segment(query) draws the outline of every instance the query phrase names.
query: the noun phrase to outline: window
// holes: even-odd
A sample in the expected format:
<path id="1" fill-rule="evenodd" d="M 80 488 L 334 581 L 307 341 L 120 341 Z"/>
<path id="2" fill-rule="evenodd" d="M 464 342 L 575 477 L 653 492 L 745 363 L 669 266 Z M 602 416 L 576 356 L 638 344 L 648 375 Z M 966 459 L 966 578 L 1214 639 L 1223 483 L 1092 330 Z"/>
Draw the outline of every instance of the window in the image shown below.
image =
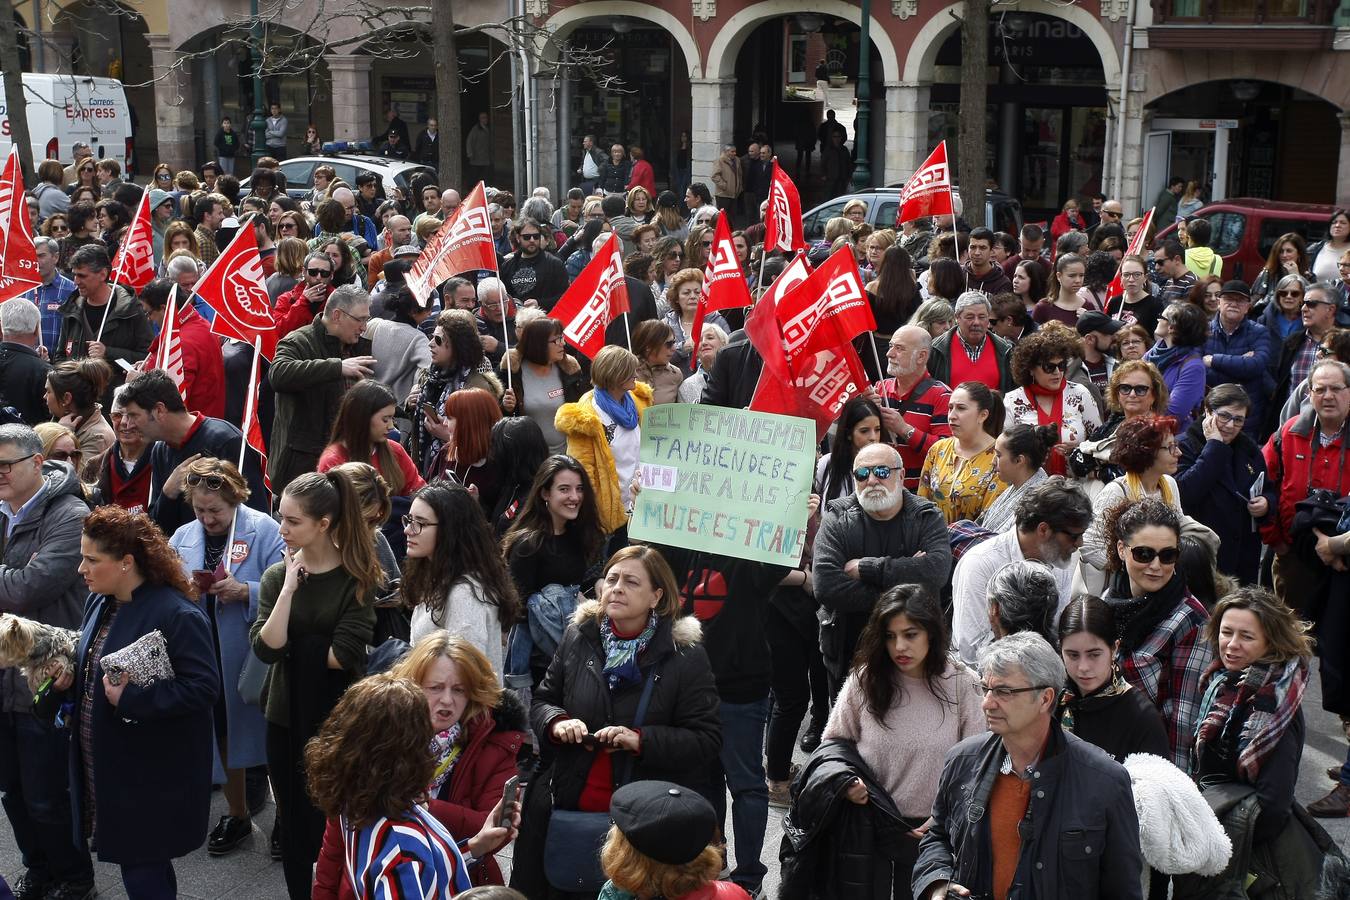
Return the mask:
<path id="1" fill-rule="evenodd" d="M 803 222 L 803 237 L 807 242 L 822 240 L 824 236 L 825 227 L 829 219 L 840 216 L 845 204 L 845 199 L 840 199 L 819 207 L 805 216 Z"/>
<path id="2" fill-rule="evenodd" d="M 1246 225 L 1246 215 L 1242 213 L 1221 211 L 1210 214 L 1205 217 L 1210 223 L 1212 230 L 1210 248 L 1219 256 L 1227 256 L 1236 253 L 1242 241 Z"/>
<path id="3" fill-rule="evenodd" d="M 1327 227 L 1326 221 L 1322 219 L 1313 220 L 1305 219 L 1281 219 L 1269 218 L 1261 221 L 1258 237 L 1258 250 L 1263 258 L 1268 258 L 1269 253 L 1275 242 L 1283 235 L 1289 233 L 1297 233 L 1303 237 L 1308 245 L 1325 238 Z"/>
<path id="4" fill-rule="evenodd" d="M 1212 7 L 1207 0 L 1173 0 L 1171 18 L 1205 18 L 1213 21 L 1230 23 L 1236 21 L 1249 23 L 1258 19 L 1306 18 L 1308 14 L 1308 0 L 1215 0 Z"/>
<path id="5" fill-rule="evenodd" d="M 286 180 L 288 191 L 299 188 L 312 189 L 312 173 L 316 165 L 315 161 L 289 161 L 280 163 L 279 170 Z"/>
<path id="6" fill-rule="evenodd" d="M 877 205 L 872 224 L 875 230 L 888 229 L 894 229 L 899 204 L 898 199 L 881 201 Z"/>

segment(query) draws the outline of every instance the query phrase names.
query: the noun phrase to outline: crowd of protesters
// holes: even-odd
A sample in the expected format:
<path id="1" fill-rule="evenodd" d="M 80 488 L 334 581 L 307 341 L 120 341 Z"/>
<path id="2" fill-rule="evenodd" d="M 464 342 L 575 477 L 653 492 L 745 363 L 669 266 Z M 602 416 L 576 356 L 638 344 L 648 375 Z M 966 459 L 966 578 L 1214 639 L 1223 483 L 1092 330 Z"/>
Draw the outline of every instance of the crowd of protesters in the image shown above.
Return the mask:
<path id="1" fill-rule="evenodd" d="M 275 803 L 270 845 L 291 897 L 762 897 L 771 859 L 784 898 L 1255 896 L 1269 882 L 1306 889 L 1335 850 L 1293 797 L 1307 728 L 1301 704 L 1317 653 L 1324 705 L 1350 730 L 1350 574 L 1350 329 L 1350 214 L 1337 209 L 1326 245 L 1282 236 L 1258 285 L 1211 277 L 1204 220 L 1141 255 L 1124 254 L 1135 228 L 1115 201 L 1006 235 L 947 216 L 874 231 L 857 199 L 806 252 L 813 264 L 846 246 L 854 254 L 879 330 L 857 339 L 872 381 L 845 404 L 819 449 L 805 554 L 795 569 L 629 539 L 644 409 L 669 402 L 746 407 L 762 364 L 736 308 L 695 320 L 717 219 L 731 217 L 737 260 L 754 297 L 770 287 L 786 260 L 763 249 L 766 141 L 741 161 L 729 147 L 711 180 L 659 191 L 639 149 L 614 144 L 606 158 L 588 137 L 576 187 L 560 197 L 486 190 L 498 267 L 449 279 L 423 303 L 406 281 L 417 256 L 468 192 L 422 179 L 390 198 L 374 176 L 347 185 L 322 164 L 303 200 L 265 158 L 243 187 L 217 163 L 155 179 L 148 191 L 157 277 L 137 293 L 118 283 L 112 264 L 144 190 L 90 155 L 39 169 L 69 201 L 32 205 L 41 285 L 0 305 L 0 512 L 5 522 L 0 619 L 5 697 L 0 726 L 0 791 L 23 861 L 19 900 L 92 897 L 92 856 L 119 865 L 130 898 L 175 897 L 174 859 L 199 850 L 224 857 L 254 837 L 253 817 Z M 281 342 L 261 373 L 258 407 L 267 460 L 243 446 L 251 347 L 213 334 L 215 312 L 193 287 L 242 228 L 255 235 Z M 613 233 L 622 241 L 630 313 L 592 360 L 575 351 L 550 311 Z M 156 639 L 173 673 L 139 680 L 101 661 Z M 1329 818 L 1350 814 L 1350 752 L 1308 813 Z M 182 383 L 155 364 L 169 315 L 176 315 Z M 763 846 L 771 810 L 784 817 L 782 847 Z M 209 822 L 212 784 L 222 787 L 226 814 Z M 1340 280 L 1321 272 L 1330 245 Z"/>

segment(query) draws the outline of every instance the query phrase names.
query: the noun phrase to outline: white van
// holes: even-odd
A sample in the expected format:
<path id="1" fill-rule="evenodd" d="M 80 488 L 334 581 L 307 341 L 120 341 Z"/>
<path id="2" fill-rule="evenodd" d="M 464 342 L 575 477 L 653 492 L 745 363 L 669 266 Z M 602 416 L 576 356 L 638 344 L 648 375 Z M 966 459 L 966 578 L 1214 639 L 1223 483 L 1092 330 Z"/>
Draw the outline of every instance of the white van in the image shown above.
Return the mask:
<path id="1" fill-rule="evenodd" d="M 56 159 L 68 164 L 73 160 L 72 147 L 75 142 L 83 141 L 91 145 L 95 159 L 108 158 L 118 160 L 124 173 L 128 171 L 134 148 L 132 122 L 122 82 L 112 78 L 45 74 L 23 73 L 22 77 L 27 103 L 27 118 L 35 165 L 46 159 Z M 0 159 L 6 157 L 11 147 L 10 124 L 3 93 L 3 76 L 0 76 Z"/>

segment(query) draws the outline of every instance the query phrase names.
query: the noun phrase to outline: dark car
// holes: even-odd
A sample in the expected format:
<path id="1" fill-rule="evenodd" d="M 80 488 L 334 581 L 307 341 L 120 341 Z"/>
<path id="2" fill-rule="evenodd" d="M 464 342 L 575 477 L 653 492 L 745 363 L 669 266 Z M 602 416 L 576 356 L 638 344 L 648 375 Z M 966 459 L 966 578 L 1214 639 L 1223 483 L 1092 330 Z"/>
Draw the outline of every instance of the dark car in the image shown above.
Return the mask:
<path id="1" fill-rule="evenodd" d="M 1253 281 L 1266 263 L 1271 247 L 1285 233 L 1299 233 L 1309 244 L 1326 238 L 1333 207 L 1328 205 L 1286 202 L 1252 198 L 1232 198 L 1207 204 L 1191 216 L 1208 219 L 1212 229 L 1210 247 L 1224 259 L 1223 277 Z M 1175 234 L 1175 223 L 1156 234 L 1155 245 Z"/>
<path id="2" fill-rule="evenodd" d="M 877 229 L 894 228 L 902 185 L 874 188 L 833 198 L 803 214 L 803 234 L 807 241 L 822 240 L 828 219 L 841 215 L 844 206 L 853 199 L 862 199 L 868 204 L 864 221 Z M 1020 202 L 1002 192 L 986 191 L 985 223 L 994 230 L 1016 235 L 1022 227 L 1022 212 Z"/>

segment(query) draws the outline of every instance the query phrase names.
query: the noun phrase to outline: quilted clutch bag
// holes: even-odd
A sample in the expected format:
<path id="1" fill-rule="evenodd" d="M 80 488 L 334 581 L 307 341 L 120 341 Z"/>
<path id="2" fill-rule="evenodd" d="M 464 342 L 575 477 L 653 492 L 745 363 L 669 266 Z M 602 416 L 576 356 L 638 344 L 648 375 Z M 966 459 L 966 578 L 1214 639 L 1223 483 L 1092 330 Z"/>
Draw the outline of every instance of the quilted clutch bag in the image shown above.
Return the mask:
<path id="1" fill-rule="evenodd" d="M 104 672 L 114 684 L 126 680 L 139 687 L 145 687 L 157 681 L 168 680 L 174 677 L 164 636 L 159 630 L 153 630 L 127 646 L 101 657 L 100 664 Z"/>

